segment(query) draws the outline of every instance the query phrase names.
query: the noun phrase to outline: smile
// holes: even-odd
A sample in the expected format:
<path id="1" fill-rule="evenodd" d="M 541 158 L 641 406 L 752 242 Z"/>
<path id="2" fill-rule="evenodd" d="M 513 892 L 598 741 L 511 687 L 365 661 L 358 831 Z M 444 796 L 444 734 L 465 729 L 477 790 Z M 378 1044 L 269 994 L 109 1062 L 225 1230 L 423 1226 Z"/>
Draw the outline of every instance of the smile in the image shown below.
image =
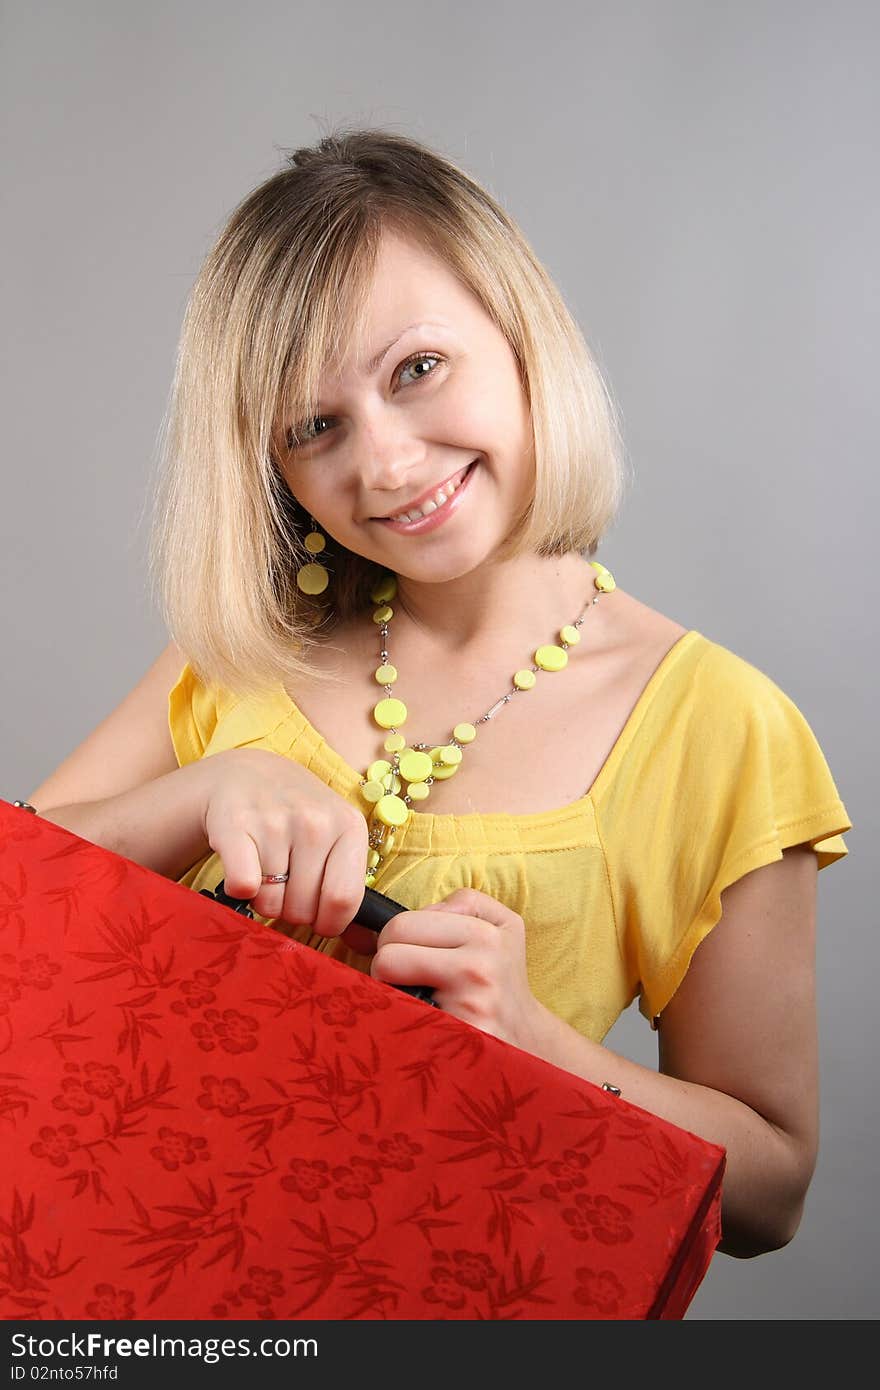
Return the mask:
<path id="1" fill-rule="evenodd" d="M 465 468 L 454 475 L 419 503 L 385 518 L 375 518 L 384 525 L 404 533 L 423 532 L 441 524 L 457 508 L 479 461 L 475 459 Z"/>

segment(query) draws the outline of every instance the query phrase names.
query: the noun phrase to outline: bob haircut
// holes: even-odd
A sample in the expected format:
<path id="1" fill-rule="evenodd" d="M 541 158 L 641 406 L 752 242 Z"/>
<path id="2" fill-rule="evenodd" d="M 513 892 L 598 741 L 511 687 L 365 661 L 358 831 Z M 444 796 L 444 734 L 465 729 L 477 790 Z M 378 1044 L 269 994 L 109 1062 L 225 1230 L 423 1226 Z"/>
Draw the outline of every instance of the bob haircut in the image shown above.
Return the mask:
<path id="1" fill-rule="evenodd" d="M 387 227 L 416 239 L 446 262 L 504 334 L 518 362 L 532 429 L 535 464 L 534 496 L 506 539 L 498 558 L 577 551 L 592 556 L 619 509 L 626 483 L 616 409 L 598 368 L 551 278 L 514 222 L 483 188 L 453 163 L 410 138 L 376 129 L 340 130 L 288 155 L 283 169 L 256 188 L 234 211 L 205 260 L 188 299 L 161 448 L 149 561 L 153 587 L 169 632 L 200 677 L 242 696 L 323 676 L 307 661 L 310 646 L 327 640 L 338 624 L 364 609 L 381 568 L 326 538 L 331 585 L 319 599 L 298 590 L 295 570 L 312 559 L 302 544 L 311 522 L 288 488 L 277 463 L 285 436 L 284 422 L 313 416 L 322 370 L 363 333 L 367 298 L 383 230 Z"/>

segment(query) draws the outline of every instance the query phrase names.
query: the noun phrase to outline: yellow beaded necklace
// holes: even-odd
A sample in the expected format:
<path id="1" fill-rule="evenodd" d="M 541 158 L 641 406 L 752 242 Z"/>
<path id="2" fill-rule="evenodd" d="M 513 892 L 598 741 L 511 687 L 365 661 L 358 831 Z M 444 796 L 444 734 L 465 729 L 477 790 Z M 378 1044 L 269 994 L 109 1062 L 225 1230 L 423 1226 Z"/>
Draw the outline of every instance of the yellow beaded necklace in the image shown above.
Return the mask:
<path id="1" fill-rule="evenodd" d="M 400 730 L 405 723 L 408 711 L 404 703 L 392 696 L 392 688 L 399 674 L 388 658 L 388 627 L 394 611 L 390 605 L 397 592 L 397 577 L 389 572 L 381 578 L 369 595 L 376 606 L 372 616 L 380 631 L 380 663 L 373 676 L 386 693 L 372 711 L 376 724 L 385 731 L 384 750 L 391 758 L 379 758 L 370 765 L 360 785 L 363 798 L 372 807 L 368 815 L 369 837 L 366 886 L 373 886 L 386 855 L 394 848 L 396 830 L 408 821 L 414 803 L 426 800 L 434 783 L 452 777 L 461 765 L 464 747 L 474 741 L 479 726 L 486 723 L 516 695 L 534 687 L 538 671 L 560 671 L 568 664 L 567 649 L 580 641 L 580 628 L 591 605 L 599 602 L 599 594 L 592 596 L 575 622 L 559 630 L 559 643 L 540 646 L 534 653 L 534 666 L 518 670 L 513 677 L 511 689 L 474 723 L 456 723 L 449 742 L 432 746 L 422 742 L 409 745 Z M 601 593 L 612 592 L 616 586 L 611 573 L 597 561 L 588 561 L 595 572 L 593 586 Z"/>

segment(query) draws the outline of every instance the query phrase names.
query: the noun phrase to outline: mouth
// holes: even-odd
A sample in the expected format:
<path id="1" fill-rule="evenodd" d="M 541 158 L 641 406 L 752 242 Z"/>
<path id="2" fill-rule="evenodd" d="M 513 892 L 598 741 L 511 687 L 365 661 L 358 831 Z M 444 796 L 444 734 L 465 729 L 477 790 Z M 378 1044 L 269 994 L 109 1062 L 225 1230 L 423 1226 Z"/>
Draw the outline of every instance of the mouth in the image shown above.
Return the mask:
<path id="1" fill-rule="evenodd" d="M 408 533 L 433 529 L 456 509 L 480 461 L 476 458 L 432 491 L 425 493 L 405 508 L 387 516 L 372 519 L 397 531 Z"/>

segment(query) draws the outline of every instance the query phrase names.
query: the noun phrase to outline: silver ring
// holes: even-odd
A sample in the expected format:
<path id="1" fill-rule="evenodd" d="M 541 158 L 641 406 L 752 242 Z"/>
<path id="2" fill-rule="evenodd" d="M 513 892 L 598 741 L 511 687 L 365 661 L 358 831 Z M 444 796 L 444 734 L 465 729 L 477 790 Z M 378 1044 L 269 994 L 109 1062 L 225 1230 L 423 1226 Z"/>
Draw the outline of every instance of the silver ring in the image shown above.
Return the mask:
<path id="1" fill-rule="evenodd" d="M 271 874 L 262 876 L 261 881 L 263 884 L 272 883 L 283 883 L 289 881 L 289 872 L 282 874 Z"/>

